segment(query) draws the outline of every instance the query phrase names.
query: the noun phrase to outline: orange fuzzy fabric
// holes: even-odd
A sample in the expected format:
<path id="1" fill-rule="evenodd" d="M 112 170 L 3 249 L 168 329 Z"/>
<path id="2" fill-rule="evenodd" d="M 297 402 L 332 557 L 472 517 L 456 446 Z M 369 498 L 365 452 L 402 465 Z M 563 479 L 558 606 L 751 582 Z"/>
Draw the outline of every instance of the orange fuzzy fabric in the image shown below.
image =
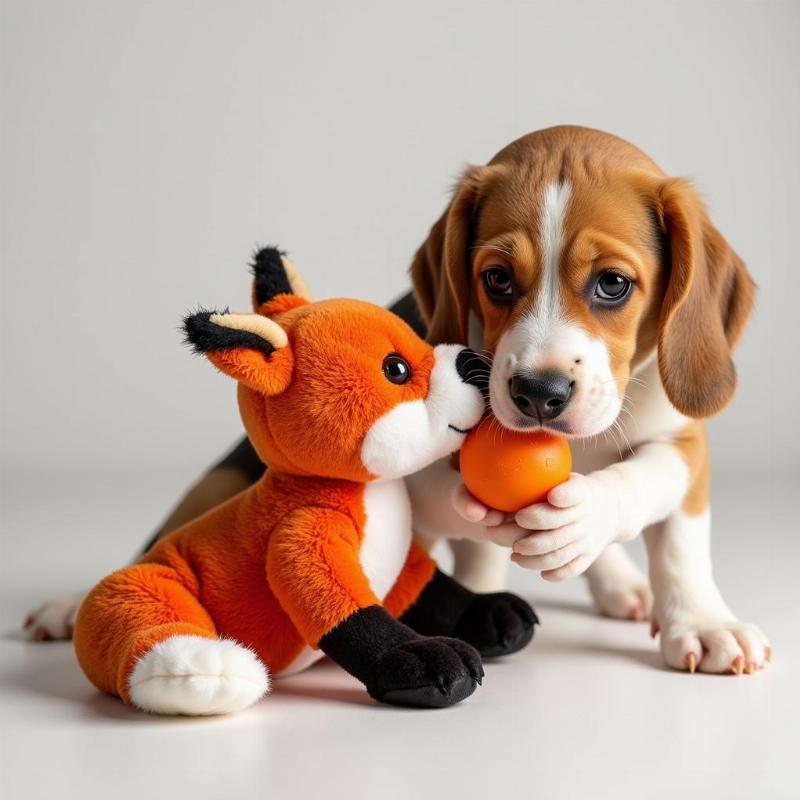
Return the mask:
<path id="1" fill-rule="evenodd" d="M 386 598 L 376 597 L 358 559 L 365 528 L 365 485 L 373 478 L 361 464 L 360 449 L 366 430 L 397 402 L 426 397 L 433 360 L 433 350 L 392 314 L 367 304 L 343 299 L 312 304 L 283 295 L 259 307 L 287 331 L 289 345 L 270 354 L 245 346 L 206 354 L 219 369 L 239 379 L 239 403 L 248 434 L 270 469 L 258 483 L 157 542 L 136 564 L 113 573 L 91 591 L 80 610 L 74 632 L 75 649 L 82 668 L 96 686 L 129 702 L 128 681 L 136 660 L 158 642 L 176 634 L 231 638 L 255 651 L 274 674 L 288 666 L 306 645 L 317 647 L 319 640 L 358 609 L 382 603 L 398 617 L 413 603 L 434 575 L 435 564 L 421 548 L 412 544 L 404 568 Z M 414 377 L 404 387 L 392 386 L 375 367 L 390 352 L 401 352 L 414 363 Z"/>
<path id="2" fill-rule="evenodd" d="M 95 686 L 129 701 L 127 682 L 136 660 L 158 642 L 176 634 L 229 637 L 254 650 L 274 674 L 287 667 L 306 645 L 316 647 L 319 639 L 360 608 L 382 603 L 373 593 L 359 562 L 359 549 L 364 527 L 363 485 L 347 481 L 301 478 L 269 471 L 257 484 L 158 542 L 138 563 L 111 574 L 90 592 L 79 613 L 73 638 L 81 667 Z M 412 545 L 406 564 L 383 605 L 398 617 L 413 603 L 434 574 L 435 563 L 418 545 Z"/>

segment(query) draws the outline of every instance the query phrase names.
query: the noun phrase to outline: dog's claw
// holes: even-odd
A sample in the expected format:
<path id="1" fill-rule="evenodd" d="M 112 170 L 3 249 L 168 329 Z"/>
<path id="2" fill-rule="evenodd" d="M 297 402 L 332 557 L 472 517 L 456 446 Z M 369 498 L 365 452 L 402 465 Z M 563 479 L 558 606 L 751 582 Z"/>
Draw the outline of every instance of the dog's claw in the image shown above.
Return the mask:
<path id="1" fill-rule="evenodd" d="M 773 652 L 771 647 L 767 646 L 765 649 L 765 659 L 766 663 L 770 663 L 772 662 Z"/>
<path id="2" fill-rule="evenodd" d="M 752 675 L 756 669 L 756 665 L 754 663 L 750 662 L 745 665 L 744 672 L 748 675 Z"/>
<path id="3" fill-rule="evenodd" d="M 689 653 L 686 657 L 686 663 L 688 670 L 690 674 L 694 674 L 696 670 L 697 661 L 695 653 Z"/>
<path id="4" fill-rule="evenodd" d="M 658 622 L 654 619 L 655 620 L 651 620 L 650 631 L 651 638 L 655 638 L 660 632 L 660 627 Z"/>
<path id="5" fill-rule="evenodd" d="M 33 615 L 28 615 L 25 620 L 23 625 L 23 629 L 27 630 L 28 629 L 34 624 L 34 619 Z"/>
<path id="6" fill-rule="evenodd" d="M 731 663 L 730 669 L 734 675 L 740 676 L 743 674 L 745 666 L 744 664 L 744 660 L 742 656 L 736 656 Z"/>
<path id="7" fill-rule="evenodd" d="M 631 620 L 638 621 L 643 621 L 646 617 L 644 611 L 641 606 L 632 606 L 629 616 Z"/>
<path id="8" fill-rule="evenodd" d="M 50 639 L 50 636 L 46 629 L 42 627 L 37 627 L 33 633 L 34 639 L 38 641 L 45 641 Z"/>

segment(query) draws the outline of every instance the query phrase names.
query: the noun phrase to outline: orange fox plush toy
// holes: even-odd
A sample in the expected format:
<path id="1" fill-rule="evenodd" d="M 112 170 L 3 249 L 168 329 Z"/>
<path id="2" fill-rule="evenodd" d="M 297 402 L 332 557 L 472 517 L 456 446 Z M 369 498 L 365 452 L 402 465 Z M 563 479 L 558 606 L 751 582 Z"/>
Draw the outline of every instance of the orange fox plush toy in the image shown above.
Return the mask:
<path id="1" fill-rule="evenodd" d="M 470 696 L 483 676 L 480 655 L 501 655 L 522 648 L 532 637 L 536 617 L 526 602 L 510 594 L 475 595 L 445 575 L 412 539 L 411 510 L 402 477 L 456 450 L 485 410 L 473 352 L 458 346 L 428 346 L 391 312 L 354 300 L 307 301 L 293 268 L 277 249 L 265 249 L 255 258 L 254 314 L 198 312 L 185 319 L 186 340 L 223 372 L 237 380 L 240 411 L 249 437 L 268 469 L 257 484 L 157 542 L 137 563 L 111 574 L 91 591 L 79 612 L 73 636 L 80 666 L 97 687 L 154 713 L 200 715 L 232 712 L 252 704 L 269 689 L 269 676 L 296 672 L 326 654 L 365 684 L 374 699 L 401 705 L 441 708 Z"/>

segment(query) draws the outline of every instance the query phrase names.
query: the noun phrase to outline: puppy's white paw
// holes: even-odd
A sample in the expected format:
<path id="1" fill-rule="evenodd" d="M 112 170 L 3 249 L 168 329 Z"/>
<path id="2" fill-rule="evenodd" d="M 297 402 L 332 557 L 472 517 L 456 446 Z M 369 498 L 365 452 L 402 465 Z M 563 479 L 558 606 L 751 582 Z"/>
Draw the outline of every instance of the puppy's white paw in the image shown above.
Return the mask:
<path id="1" fill-rule="evenodd" d="M 232 640 L 206 638 L 179 634 L 158 643 L 140 658 L 135 665 L 129 680 L 130 695 L 133 704 L 146 711 L 163 714 L 206 715 L 226 714 L 244 709 L 254 703 L 269 691 L 270 683 L 267 669 L 253 652 Z"/>
<path id="2" fill-rule="evenodd" d="M 84 592 L 49 600 L 29 614 L 24 624 L 24 628 L 32 633 L 33 638 L 38 641 L 61 640 L 71 639 L 76 616 L 85 596 Z"/>
<path id="3" fill-rule="evenodd" d="M 762 668 L 771 660 L 772 652 L 768 640 L 757 626 L 732 619 L 702 619 L 686 624 L 669 626 L 661 630 L 661 650 L 667 664 L 675 669 L 720 674 L 751 674 L 756 670 Z M 654 624 L 654 631 L 658 631 L 658 626 Z"/>
<path id="4" fill-rule="evenodd" d="M 586 573 L 590 591 L 597 607 L 602 614 L 618 619 L 643 620 L 650 618 L 653 606 L 653 596 L 648 579 L 619 545 L 612 545 L 604 551 Z"/>
<path id="5" fill-rule="evenodd" d="M 622 585 L 611 586 L 600 584 L 590 583 L 590 590 L 595 603 L 602 614 L 614 618 L 628 620 L 640 621 L 648 619 L 651 613 L 653 604 L 653 596 L 648 583 L 645 578 L 640 581 L 631 581 Z"/>

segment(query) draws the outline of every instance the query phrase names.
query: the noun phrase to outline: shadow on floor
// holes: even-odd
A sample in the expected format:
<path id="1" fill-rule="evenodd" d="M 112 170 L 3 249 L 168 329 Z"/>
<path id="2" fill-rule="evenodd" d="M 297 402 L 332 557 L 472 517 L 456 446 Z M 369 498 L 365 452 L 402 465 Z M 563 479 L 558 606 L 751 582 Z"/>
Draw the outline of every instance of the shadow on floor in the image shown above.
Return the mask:
<path id="1" fill-rule="evenodd" d="M 0 638 L 21 650 L 20 666 L 10 667 L 6 674 L 6 684 L 13 689 L 79 705 L 89 714 L 133 722 L 154 721 L 155 717 L 124 704 L 117 698 L 100 692 L 93 688 L 82 673 L 75 657 L 71 642 L 60 641 L 34 642 L 25 632 L 4 632 Z M 342 675 L 338 667 L 324 660 L 298 675 L 276 680 L 273 685 L 273 693 L 279 696 L 290 696 L 299 700 L 322 700 L 356 706 L 377 705 L 360 685 L 342 686 Z M 175 717 L 176 721 L 189 721 L 199 718 Z"/>
<path id="2" fill-rule="evenodd" d="M 537 612 L 559 611 L 594 618 L 602 618 L 598 611 L 589 603 L 576 600 L 555 600 L 539 597 L 531 599 L 531 603 Z"/>
<path id="3" fill-rule="evenodd" d="M 12 647 L 24 648 L 20 667 L 8 671 L 7 682 L 16 689 L 80 705 L 88 715 L 99 716 L 133 722 L 154 721 L 154 717 L 123 704 L 117 698 L 97 692 L 84 677 L 76 661 L 71 642 L 33 642 L 21 630 L 2 633 L 1 638 Z M 347 705 L 380 707 L 360 685 L 342 685 L 343 677 L 338 667 L 324 659 L 299 675 L 274 681 L 274 695 L 314 701 L 321 700 Z M 557 641 L 549 640 L 544 647 L 534 645 L 531 656 L 560 653 L 579 657 L 585 655 L 638 663 L 648 668 L 669 671 L 656 648 L 648 649 L 587 641 L 561 639 Z M 627 625 L 640 624 L 600 617 L 587 602 L 536 598 L 533 604 L 545 619 L 552 612 L 593 618 L 599 624 Z M 492 660 L 491 664 L 511 663 L 507 659 Z M 175 717 L 175 721 L 191 722 L 192 718 Z"/>
<path id="4" fill-rule="evenodd" d="M 666 672 L 674 672 L 664 662 L 660 653 L 657 648 L 649 649 L 616 645 L 604 645 L 593 642 L 566 642 L 562 641 L 557 643 L 550 643 L 549 652 L 555 652 L 563 654 L 574 654 L 576 658 L 587 655 L 619 661 L 635 662 L 648 668 Z"/>

